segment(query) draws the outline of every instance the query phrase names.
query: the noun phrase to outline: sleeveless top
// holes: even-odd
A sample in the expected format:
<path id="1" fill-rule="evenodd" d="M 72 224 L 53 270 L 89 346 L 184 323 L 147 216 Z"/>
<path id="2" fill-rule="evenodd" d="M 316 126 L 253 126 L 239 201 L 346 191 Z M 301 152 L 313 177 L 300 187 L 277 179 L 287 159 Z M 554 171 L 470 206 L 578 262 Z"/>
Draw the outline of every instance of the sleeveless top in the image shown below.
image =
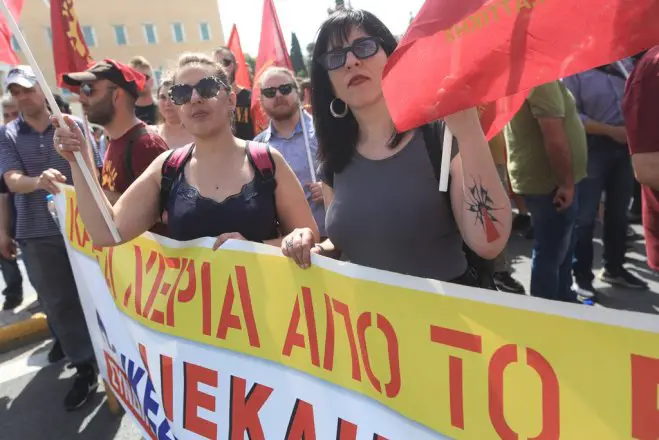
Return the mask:
<path id="1" fill-rule="evenodd" d="M 216 237 L 224 233 L 238 232 L 249 241 L 260 242 L 278 237 L 275 197 L 276 182 L 274 178 L 266 179 L 260 172 L 246 150 L 255 175 L 253 180 L 243 185 L 239 193 L 230 196 L 221 202 L 202 196 L 197 189 L 188 183 L 185 176 L 184 168 L 172 185 L 166 205 L 168 219 L 169 237 L 181 241 L 191 240 L 203 237 Z"/>
<path id="2" fill-rule="evenodd" d="M 334 174 L 333 181 L 334 198 L 327 211 L 326 226 L 329 238 L 342 252 L 342 259 L 360 265 L 415 276 L 445 281 L 453 280 L 464 274 L 468 267 L 461 236 L 452 211 L 449 195 L 438 190 L 438 185 L 421 130 L 417 130 L 410 142 L 393 156 L 382 160 L 370 160 L 356 153 L 346 168 L 340 173 Z M 454 145 L 453 157 L 458 152 Z"/>

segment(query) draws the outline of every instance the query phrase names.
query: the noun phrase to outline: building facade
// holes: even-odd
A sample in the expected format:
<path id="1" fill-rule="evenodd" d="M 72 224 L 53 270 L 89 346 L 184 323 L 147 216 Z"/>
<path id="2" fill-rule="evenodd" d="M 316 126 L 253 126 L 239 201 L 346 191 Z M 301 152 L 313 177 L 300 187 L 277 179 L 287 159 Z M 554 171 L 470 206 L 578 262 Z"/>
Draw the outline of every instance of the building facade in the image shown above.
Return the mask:
<path id="1" fill-rule="evenodd" d="M 144 56 L 154 68 L 154 75 L 157 83 L 165 70 L 172 67 L 181 53 L 188 51 L 211 53 L 219 46 L 224 44 L 224 34 L 220 19 L 217 0 L 195 0 L 190 3 L 174 0 L 74 0 L 74 6 L 82 32 L 93 58 L 98 60 L 108 58 L 124 62 L 137 55 Z M 19 25 L 51 88 L 56 89 L 50 22 L 49 0 L 25 0 Z M 26 59 L 21 52 L 16 51 L 24 63 Z M 11 39 L 15 49 L 18 49 L 15 40 Z"/>

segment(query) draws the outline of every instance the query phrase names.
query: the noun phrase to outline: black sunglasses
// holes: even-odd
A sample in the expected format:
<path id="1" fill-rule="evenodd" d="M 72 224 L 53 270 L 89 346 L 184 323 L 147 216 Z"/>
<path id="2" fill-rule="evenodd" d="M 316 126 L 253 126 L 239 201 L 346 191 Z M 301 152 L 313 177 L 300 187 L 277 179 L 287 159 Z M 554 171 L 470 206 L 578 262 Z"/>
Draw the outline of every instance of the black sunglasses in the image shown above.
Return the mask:
<path id="1" fill-rule="evenodd" d="M 229 58 L 225 58 L 220 61 L 223 66 L 226 67 L 231 66 L 229 65 L 233 64 L 233 60 Z"/>
<path id="2" fill-rule="evenodd" d="M 228 86 L 216 77 L 207 77 L 202 79 L 196 85 L 180 84 L 173 85 L 169 90 L 169 97 L 175 105 L 183 105 L 190 102 L 192 98 L 193 91 L 196 90 L 199 96 L 203 99 L 210 99 L 215 97 L 219 94 L 221 90 L 228 90 Z"/>
<path id="3" fill-rule="evenodd" d="M 96 89 L 94 87 L 91 83 L 83 83 L 80 87 L 80 94 L 85 96 L 87 97 L 91 97 Z M 107 89 L 108 91 L 115 90 L 119 87 L 113 86 L 109 86 Z"/>
<path id="4" fill-rule="evenodd" d="M 355 40 L 351 46 L 327 52 L 319 57 L 318 61 L 326 70 L 330 71 L 338 69 L 344 66 L 347 60 L 347 53 L 352 52 L 355 56 L 355 57 L 361 60 L 369 58 L 375 55 L 378 51 L 381 44 L 381 39 L 374 37 L 363 37 Z"/>
<path id="5" fill-rule="evenodd" d="M 264 88 L 260 91 L 265 97 L 270 98 L 275 98 L 277 91 L 283 96 L 287 96 L 295 89 L 295 85 L 292 83 L 287 83 L 276 87 L 272 87 Z"/>

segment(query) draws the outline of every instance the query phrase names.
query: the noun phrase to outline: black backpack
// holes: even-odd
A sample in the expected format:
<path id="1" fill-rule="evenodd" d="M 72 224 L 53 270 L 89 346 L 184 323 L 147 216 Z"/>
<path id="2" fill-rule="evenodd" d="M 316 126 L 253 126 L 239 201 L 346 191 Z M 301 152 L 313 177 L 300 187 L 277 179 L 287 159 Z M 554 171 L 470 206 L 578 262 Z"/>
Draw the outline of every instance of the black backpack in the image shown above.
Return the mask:
<path id="1" fill-rule="evenodd" d="M 421 127 L 424 138 L 424 142 L 437 180 L 439 183 L 441 171 L 442 149 L 445 129 L 445 125 L 444 121 L 436 121 L 425 125 Z M 468 262 L 469 270 L 473 272 L 477 278 L 479 287 L 492 290 L 497 290 L 494 281 L 494 265 L 493 260 L 488 260 L 481 257 L 464 243 L 463 248 Z M 450 202 L 450 189 L 447 193 Z M 452 143 L 456 144 L 457 140 L 454 138 Z"/>

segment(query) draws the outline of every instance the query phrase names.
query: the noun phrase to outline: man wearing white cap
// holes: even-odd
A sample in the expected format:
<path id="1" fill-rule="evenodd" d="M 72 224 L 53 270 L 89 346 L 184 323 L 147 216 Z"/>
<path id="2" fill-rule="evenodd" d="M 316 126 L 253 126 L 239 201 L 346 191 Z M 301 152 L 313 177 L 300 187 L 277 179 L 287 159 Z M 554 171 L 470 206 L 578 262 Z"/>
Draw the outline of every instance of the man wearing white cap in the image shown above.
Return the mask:
<path id="1" fill-rule="evenodd" d="M 50 123 L 50 115 L 44 94 L 30 66 L 18 66 L 8 71 L 6 85 L 21 113 L 19 118 L 6 125 L 5 130 L 0 133 L 0 170 L 10 191 L 16 195 L 16 240 L 19 244 L 30 281 L 38 293 L 40 302 L 48 318 L 50 328 L 61 345 L 62 350 L 77 370 L 72 389 L 65 398 L 64 405 L 67 410 L 73 410 L 83 405 L 98 386 L 94 354 L 64 242 L 60 231 L 47 210 L 46 197 L 48 193 L 59 193 L 57 183 L 71 183 L 72 179 L 70 165 L 53 148 L 54 127 Z M 100 166 L 100 158 L 94 148 L 96 163 Z"/>

